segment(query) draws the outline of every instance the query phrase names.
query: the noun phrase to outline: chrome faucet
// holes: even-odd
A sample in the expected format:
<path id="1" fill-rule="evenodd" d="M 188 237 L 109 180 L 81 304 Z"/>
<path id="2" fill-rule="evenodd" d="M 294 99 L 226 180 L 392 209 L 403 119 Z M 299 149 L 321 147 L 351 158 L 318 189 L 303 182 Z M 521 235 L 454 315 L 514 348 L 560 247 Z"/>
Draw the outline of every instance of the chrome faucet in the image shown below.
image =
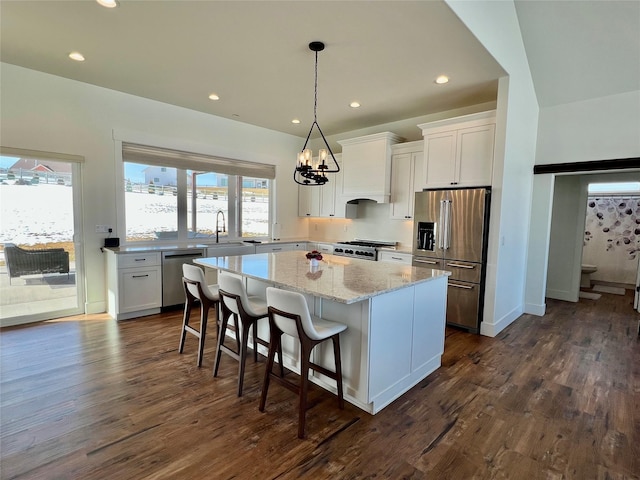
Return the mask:
<path id="1" fill-rule="evenodd" d="M 216 215 L 216 224 L 215 228 L 216 232 L 216 243 L 219 243 L 219 234 L 220 232 L 224 233 L 226 232 L 226 228 L 225 217 L 224 213 L 222 210 L 218 210 L 217 214 Z M 221 214 L 222 216 L 222 230 L 220 230 L 219 225 L 219 218 Z"/>

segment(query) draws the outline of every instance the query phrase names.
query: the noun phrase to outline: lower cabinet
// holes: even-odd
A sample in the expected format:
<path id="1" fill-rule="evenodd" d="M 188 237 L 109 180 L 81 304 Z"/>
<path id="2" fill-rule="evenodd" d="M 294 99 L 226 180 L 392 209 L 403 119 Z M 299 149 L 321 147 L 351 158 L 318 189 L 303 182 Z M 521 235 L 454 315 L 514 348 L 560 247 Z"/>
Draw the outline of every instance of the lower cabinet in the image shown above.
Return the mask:
<path id="1" fill-rule="evenodd" d="M 306 242 L 302 242 L 300 243 L 288 243 L 266 244 L 256 245 L 256 253 L 275 253 L 283 251 L 288 251 L 300 249 L 306 249 Z M 304 245 L 304 248 L 297 248 L 302 245 Z"/>
<path id="2" fill-rule="evenodd" d="M 162 304 L 162 283 L 161 254 L 156 252 L 136 254 L 130 253 L 117 254 L 107 249 L 108 314 L 117 320 L 122 320 L 160 312 Z"/>
<path id="3" fill-rule="evenodd" d="M 380 250 L 378 257 L 378 261 L 409 265 L 412 265 L 412 261 L 413 257 L 411 253 L 397 252 Z"/>

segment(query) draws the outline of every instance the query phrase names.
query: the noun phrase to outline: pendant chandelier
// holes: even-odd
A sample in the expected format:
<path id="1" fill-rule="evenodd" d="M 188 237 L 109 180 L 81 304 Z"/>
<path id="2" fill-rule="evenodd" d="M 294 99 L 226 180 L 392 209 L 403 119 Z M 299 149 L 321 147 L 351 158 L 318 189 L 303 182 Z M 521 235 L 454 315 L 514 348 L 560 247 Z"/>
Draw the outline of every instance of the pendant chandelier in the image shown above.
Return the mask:
<path id="1" fill-rule="evenodd" d="M 309 44 L 309 49 L 315 52 L 315 73 L 314 96 L 314 119 L 301 152 L 298 154 L 296 166 L 293 177 L 295 182 L 300 185 L 307 186 L 321 186 L 329 181 L 326 173 L 336 173 L 341 170 L 331 149 L 328 144 L 324 135 L 317 121 L 318 52 L 323 50 L 325 47 L 324 43 L 316 41 Z M 312 151 L 307 146 L 314 127 L 316 127 L 321 136 L 326 148 L 320 148 L 317 159 L 314 161 Z M 335 168 L 332 168 L 327 164 L 330 156 Z"/>

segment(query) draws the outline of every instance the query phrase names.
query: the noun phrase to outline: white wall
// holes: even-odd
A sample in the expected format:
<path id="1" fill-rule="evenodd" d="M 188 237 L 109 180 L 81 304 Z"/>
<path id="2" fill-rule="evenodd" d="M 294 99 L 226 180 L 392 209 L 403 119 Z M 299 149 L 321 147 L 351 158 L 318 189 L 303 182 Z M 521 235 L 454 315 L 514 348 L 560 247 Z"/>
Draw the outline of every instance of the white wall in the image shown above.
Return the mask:
<path id="1" fill-rule="evenodd" d="M 547 272 L 547 297 L 566 301 L 577 302 L 578 298 L 581 270 L 582 242 L 584 235 L 586 186 L 580 176 L 557 176 L 555 182 L 553 201 L 550 241 Z"/>
<path id="2" fill-rule="evenodd" d="M 640 157 L 640 90 L 636 91 L 541 109 L 539 119 L 536 164 L 546 164 Z"/>
<path id="3" fill-rule="evenodd" d="M 540 109 L 536 158 L 536 164 L 564 163 L 625 158 L 640 158 L 640 90 L 623 94 L 610 96 Z M 551 210 L 545 201 L 536 201 L 534 196 L 531 217 L 531 230 L 537 234 L 531 237 L 530 241 L 541 242 L 530 246 L 531 254 L 528 259 L 527 292 L 527 313 L 544 314 L 544 293 L 547 280 L 547 270 L 540 268 L 539 253 L 550 249 L 549 235 L 540 235 L 547 230 L 551 219 Z M 615 172 L 598 172 L 588 177 L 595 180 L 599 178 L 614 178 Z M 555 181 L 552 174 L 536 175 L 536 180 L 543 184 Z M 617 174 L 625 177 L 638 174 L 629 172 Z"/>
<path id="4" fill-rule="evenodd" d="M 282 238 L 307 237 L 307 222 L 297 219 L 297 202 L 291 202 L 290 198 L 297 198 L 297 187 L 290 179 L 296 153 L 302 143 L 300 138 L 186 109 L 2 63 L 0 71 L 2 88 L 0 92 L 1 111 L 0 136 L 3 146 L 80 155 L 84 156 L 82 193 L 84 230 L 82 237 L 84 246 L 86 278 L 86 311 L 90 313 L 105 311 L 105 278 L 104 261 L 100 248 L 103 236 L 94 232 L 96 224 L 117 225 L 115 171 L 120 166 L 115 164 L 114 140 L 111 135 L 114 129 L 162 139 L 168 145 L 187 148 L 193 151 L 276 165 L 276 205 Z"/>
<path id="5" fill-rule="evenodd" d="M 532 188 L 532 173 L 535 155 L 538 115 L 537 101 L 513 2 L 446 0 L 449 6 L 500 64 L 509 75 L 500 80 L 497 110 L 496 159 L 494 170 L 487 278 L 487 291 L 483 325 L 480 332 L 493 337 L 520 316 L 524 309 L 524 300 L 529 222 Z"/>

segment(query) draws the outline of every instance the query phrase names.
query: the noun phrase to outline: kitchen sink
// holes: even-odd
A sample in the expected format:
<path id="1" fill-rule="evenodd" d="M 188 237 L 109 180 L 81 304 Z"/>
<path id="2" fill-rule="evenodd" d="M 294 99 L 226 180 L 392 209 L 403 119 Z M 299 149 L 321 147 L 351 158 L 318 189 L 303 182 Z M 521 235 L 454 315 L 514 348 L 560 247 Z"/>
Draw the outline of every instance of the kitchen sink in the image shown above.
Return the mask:
<path id="1" fill-rule="evenodd" d="M 207 249 L 207 257 L 228 256 L 250 254 L 255 253 L 255 245 L 241 242 L 230 242 L 228 243 L 221 243 L 213 245 L 209 245 Z"/>

